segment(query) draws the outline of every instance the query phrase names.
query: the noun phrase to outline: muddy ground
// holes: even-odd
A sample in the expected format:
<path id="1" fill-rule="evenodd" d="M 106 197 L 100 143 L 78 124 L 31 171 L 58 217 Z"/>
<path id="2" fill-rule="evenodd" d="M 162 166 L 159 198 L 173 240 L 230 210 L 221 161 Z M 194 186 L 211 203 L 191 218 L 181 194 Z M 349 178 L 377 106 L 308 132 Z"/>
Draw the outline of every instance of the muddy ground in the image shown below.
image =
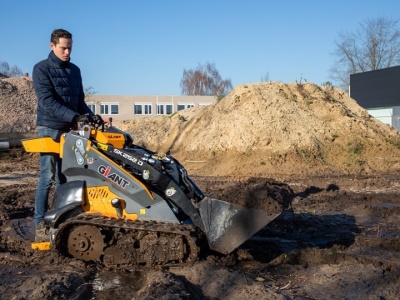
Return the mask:
<path id="1" fill-rule="evenodd" d="M 400 172 L 394 172 L 370 175 L 325 176 L 308 178 L 288 178 L 281 182 L 271 178 L 219 177 L 193 177 L 204 193 L 226 200 L 245 195 L 249 198 L 255 198 L 263 194 L 280 201 L 291 202 L 291 209 L 281 215 L 231 254 L 226 256 L 209 253 L 190 266 L 165 269 L 106 270 L 96 265 L 61 256 L 51 251 L 34 251 L 29 247 L 33 237 L 32 221 L 37 174 L 37 156 L 27 154 L 20 150 L 0 152 L 0 223 L 1 227 L 0 244 L 0 299 L 220 299 L 400 299 L 400 227 L 399 223 L 400 201 Z"/>

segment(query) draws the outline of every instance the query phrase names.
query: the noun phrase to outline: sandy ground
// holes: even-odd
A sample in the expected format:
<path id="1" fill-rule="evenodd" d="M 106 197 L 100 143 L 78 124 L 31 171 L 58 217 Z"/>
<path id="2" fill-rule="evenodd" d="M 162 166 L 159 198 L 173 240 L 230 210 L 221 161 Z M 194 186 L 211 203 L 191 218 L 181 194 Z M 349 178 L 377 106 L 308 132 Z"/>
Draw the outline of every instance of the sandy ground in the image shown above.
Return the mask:
<path id="1" fill-rule="evenodd" d="M 157 270 L 149 269 L 116 270 L 108 271 L 96 265 L 61 256 L 51 251 L 34 251 L 29 248 L 32 237 L 33 195 L 37 178 L 37 157 L 16 151 L 1 156 L 0 219 L 1 228 L 0 245 L 0 289 L 1 299 L 111 299 L 215 299 L 397 299 L 400 295 L 400 247 L 398 217 L 400 209 L 400 173 L 377 174 L 369 176 L 349 176 L 317 177 L 299 180 L 295 178 L 282 182 L 270 178 L 216 177 L 195 176 L 196 183 L 208 194 L 223 199 L 241 191 L 247 186 L 249 195 L 254 195 L 261 190 L 291 202 L 292 209 L 280 216 L 228 256 L 209 254 L 201 258 L 191 266 Z"/>

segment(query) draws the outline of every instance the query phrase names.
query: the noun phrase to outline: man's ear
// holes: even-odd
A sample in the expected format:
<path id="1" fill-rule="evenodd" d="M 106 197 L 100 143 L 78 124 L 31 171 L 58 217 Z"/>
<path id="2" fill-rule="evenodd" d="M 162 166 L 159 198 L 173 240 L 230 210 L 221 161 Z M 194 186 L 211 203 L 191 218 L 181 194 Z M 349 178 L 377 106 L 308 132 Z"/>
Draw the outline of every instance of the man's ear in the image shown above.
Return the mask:
<path id="1" fill-rule="evenodd" d="M 53 51 L 55 47 L 55 46 L 51 41 L 50 43 L 50 47 Z"/>

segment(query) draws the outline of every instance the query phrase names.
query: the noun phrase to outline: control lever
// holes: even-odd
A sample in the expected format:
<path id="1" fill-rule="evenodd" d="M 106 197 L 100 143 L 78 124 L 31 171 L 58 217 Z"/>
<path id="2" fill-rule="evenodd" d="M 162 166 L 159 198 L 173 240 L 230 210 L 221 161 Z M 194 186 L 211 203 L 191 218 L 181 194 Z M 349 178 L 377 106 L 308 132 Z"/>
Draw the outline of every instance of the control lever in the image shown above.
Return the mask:
<path id="1" fill-rule="evenodd" d="M 122 206 L 121 208 L 120 200 L 117 198 L 115 198 L 111 200 L 111 204 L 116 210 L 117 214 L 119 218 L 122 218 Z"/>

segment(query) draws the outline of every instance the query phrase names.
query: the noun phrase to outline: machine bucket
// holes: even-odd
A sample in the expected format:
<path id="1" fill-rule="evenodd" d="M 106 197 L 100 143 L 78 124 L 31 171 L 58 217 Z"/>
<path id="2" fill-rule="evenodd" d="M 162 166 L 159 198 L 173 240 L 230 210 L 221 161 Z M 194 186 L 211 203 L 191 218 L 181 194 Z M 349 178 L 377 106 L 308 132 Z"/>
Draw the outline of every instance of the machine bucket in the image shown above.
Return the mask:
<path id="1" fill-rule="evenodd" d="M 268 212 L 262 210 L 251 208 L 246 208 L 236 204 L 233 204 L 223 201 L 206 197 L 200 202 L 199 211 L 204 224 L 205 231 L 208 241 L 210 249 L 211 249 L 223 254 L 228 254 L 238 247 L 279 215 L 280 214 L 268 214 Z"/>

